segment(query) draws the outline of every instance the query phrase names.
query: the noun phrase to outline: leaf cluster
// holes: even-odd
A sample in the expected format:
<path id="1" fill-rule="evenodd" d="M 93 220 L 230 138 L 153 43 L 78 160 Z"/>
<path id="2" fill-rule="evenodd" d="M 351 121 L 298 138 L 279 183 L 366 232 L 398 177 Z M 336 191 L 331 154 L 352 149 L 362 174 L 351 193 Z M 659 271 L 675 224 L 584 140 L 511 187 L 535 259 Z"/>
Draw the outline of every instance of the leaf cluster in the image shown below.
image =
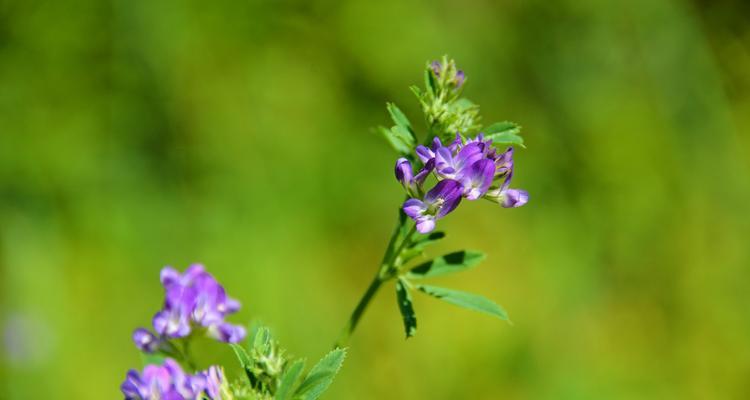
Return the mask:
<path id="1" fill-rule="evenodd" d="M 269 329 L 262 326 L 257 326 L 249 337 L 247 348 L 237 344 L 231 345 L 245 374 L 246 379 L 236 383 L 233 387 L 234 397 L 238 399 L 257 400 L 315 400 L 329 387 L 344 361 L 346 350 L 341 348 L 337 348 L 328 353 L 308 371 L 304 374 L 305 359 L 289 359 L 271 336 Z"/>
<path id="2" fill-rule="evenodd" d="M 438 137 L 445 143 L 453 140 L 457 133 L 465 138 L 473 136 L 478 133 L 484 133 L 486 138 L 492 138 L 495 145 L 518 145 L 525 147 L 520 134 L 520 125 L 507 121 L 490 124 L 486 127 L 482 127 L 479 106 L 467 98 L 461 96 L 468 78 L 462 78 L 462 84 L 457 84 L 458 70 L 453 60 L 444 55 L 440 63 L 442 69 L 438 75 L 431 63 L 427 62 L 424 71 L 424 88 L 413 86 L 409 87 L 420 103 L 427 129 L 423 143 L 430 143 L 434 137 Z M 417 135 L 413 125 L 402 111 L 394 103 L 387 103 L 386 107 L 394 124 L 389 129 L 383 126 L 376 128 L 397 153 L 410 159 L 418 142 Z"/>
<path id="3" fill-rule="evenodd" d="M 444 233 L 438 231 L 418 238 L 405 248 L 401 256 L 402 262 L 398 269 L 398 274 L 396 282 L 396 296 L 398 307 L 402 317 L 406 338 L 412 337 L 417 331 L 417 319 L 411 294 L 414 290 L 457 306 L 490 315 L 509 322 L 508 313 L 500 306 L 483 296 L 456 290 L 421 283 L 423 280 L 452 274 L 467 270 L 479 264 L 485 257 L 484 253 L 471 250 L 463 250 L 449 253 L 412 266 L 406 266 L 412 259 L 421 254 L 426 247 L 437 242 L 445 237 Z"/>

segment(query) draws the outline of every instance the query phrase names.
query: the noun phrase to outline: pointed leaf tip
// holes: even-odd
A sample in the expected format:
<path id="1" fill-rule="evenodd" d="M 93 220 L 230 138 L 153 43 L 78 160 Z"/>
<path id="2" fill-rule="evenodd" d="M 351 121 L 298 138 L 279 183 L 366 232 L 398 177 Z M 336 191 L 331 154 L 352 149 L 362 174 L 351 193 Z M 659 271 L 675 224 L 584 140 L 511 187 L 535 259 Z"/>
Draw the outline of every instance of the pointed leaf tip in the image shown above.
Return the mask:
<path id="1" fill-rule="evenodd" d="M 506 311 L 500 306 L 488 299 L 482 296 L 465 292 L 439 287 L 427 285 L 417 285 L 417 289 L 427 294 L 457 306 L 494 316 L 502 320 L 508 321 L 509 319 Z"/>
<path id="2" fill-rule="evenodd" d="M 346 355 L 346 350 L 342 348 L 338 348 L 330 352 L 319 361 L 310 371 L 295 392 L 294 397 L 306 400 L 315 400 L 329 387 L 333 379 L 339 370 L 343 362 Z"/>

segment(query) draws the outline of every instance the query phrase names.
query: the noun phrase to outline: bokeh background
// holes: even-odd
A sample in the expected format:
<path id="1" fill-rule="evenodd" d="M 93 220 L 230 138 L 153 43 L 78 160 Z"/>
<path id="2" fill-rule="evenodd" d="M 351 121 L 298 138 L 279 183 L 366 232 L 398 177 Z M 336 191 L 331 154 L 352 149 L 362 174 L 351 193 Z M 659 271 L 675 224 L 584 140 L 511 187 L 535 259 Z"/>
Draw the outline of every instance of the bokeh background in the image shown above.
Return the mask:
<path id="1" fill-rule="evenodd" d="M 142 362 L 129 337 L 134 327 L 147 324 L 163 298 L 157 275 L 163 265 L 185 266 L 201 260 L 244 306 L 234 321 L 264 320 L 291 353 L 315 360 L 328 350 L 379 261 L 403 192 L 392 176 L 395 155 L 370 127 L 389 123 L 384 102 L 395 101 L 415 122 L 422 119 L 408 85 L 421 83 L 424 62 L 449 53 L 470 76 L 464 93 L 482 106 L 485 123 L 509 119 L 523 124 L 528 149 L 517 152 L 515 185 L 531 191 L 529 205 L 509 211 L 484 202 L 466 204 L 441 223 L 450 237 L 430 254 L 467 247 L 485 250 L 489 258 L 478 269 L 439 281 L 441 285 L 484 294 L 509 310 L 514 326 L 419 295 L 414 299 L 420 326 L 416 337 L 405 342 L 391 286 L 378 295 L 353 340 L 346 364 L 325 399 L 750 399 L 750 137 L 750 3 L 676 0 L 583 1 L 265 0 L 219 1 L 29 0 L 0 2 L 0 399 L 116 399 L 126 370 Z M 228 347 L 203 342 L 204 362 L 235 363 Z"/>

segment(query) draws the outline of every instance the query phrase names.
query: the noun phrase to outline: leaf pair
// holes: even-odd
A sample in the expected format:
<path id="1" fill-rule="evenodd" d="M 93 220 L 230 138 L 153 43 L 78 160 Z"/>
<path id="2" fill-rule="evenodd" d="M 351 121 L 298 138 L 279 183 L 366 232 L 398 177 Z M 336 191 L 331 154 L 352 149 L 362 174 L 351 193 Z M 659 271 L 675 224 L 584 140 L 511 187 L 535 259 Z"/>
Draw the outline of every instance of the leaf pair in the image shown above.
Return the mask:
<path id="1" fill-rule="evenodd" d="M 326 355 L 302 378 L 305 363 L 304 359 L 298 359 L 285 366 L 275 382 L 277 382 L 272 390 L 275 400 L 315 400 L 328 388 L 342 365 L 346 354 L 346 349 L 337 348 Z M 242 346 L 235 344 L 230 344 L 247 376 L 251 386 L 255 388 L 258 378 L 254 374 L 259 360 L 253 359 L 253 355 L 262 355 L 269 351 L 274 345 L 268 329 L 263 326 L 253 332 L 250 341 L 253 348 L 250 353 Z"/>
<path id="2" fill-rule="evenodd" d="M 393 103 L 387 103 L 387 108 L 395 125 L 388 129 L 382 126 L 378 128 L 379 131 L 397 152 L 403 155 L 408 155 L 414 150 L 416 143 L 416 136 L 410 122 L 403 112 Z"/>
<path id="3" fill-rule="evenodd" d="M 401 313 L 407 338 L 411 337 L 416 333 L 417 321 L 410 292 L 412 285 L 421 292 L 447 302 L 464 308 L 494 316 L 502 320 L 508 321 L 508 315 L 504 309 L 490 300 L 482 296 L 456 290 L 429 285 L 419 284 L 413 285 L 408 279 L 414 279 L 418 280 L 451 274 L 471 268 L 484 259 L 485 255 L 481 252 L 464 250 L 444 255 L 421 264 L 413 268 L 404 275 L 399 277 L 396 283 L 397 302 Z"/>

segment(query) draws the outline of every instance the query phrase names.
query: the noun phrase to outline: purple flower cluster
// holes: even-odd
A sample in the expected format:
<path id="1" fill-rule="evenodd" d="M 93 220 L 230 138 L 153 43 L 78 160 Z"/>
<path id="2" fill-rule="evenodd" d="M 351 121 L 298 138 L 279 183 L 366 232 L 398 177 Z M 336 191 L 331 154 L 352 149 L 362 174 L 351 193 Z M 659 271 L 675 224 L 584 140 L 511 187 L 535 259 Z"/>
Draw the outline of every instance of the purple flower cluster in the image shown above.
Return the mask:
<path id="1" fill-rule="evenodd" d="M 185 373 L 177 362 L 171 359 L 166 359 L 163 365 L 147 365 L 141 374 L 135 370 L 129 370 L 124 381 L 121 386 L 121 390 L 127 400 L 194 400 L 208 398 L 214 400 L 221 400 L 220 389 L 224 381 L 223 373 L 217 366 L 211 366 L 208 370 L 192 375 Z"/>
<path id="2" fill-rule="evenodd" d="M 523 206 L 528 200 L 528 193 L 523 190 L 509 188 L 513 173 L 513 147 L 508 148 L 505 152 L 498 154 L 496 149 L 491 146 L 491 140 L 484 140 L 481 132 L 477 137 L 463 141 L 458 133 L 455 140 L 445 147 L 437 136 L 430 147 L 418 146 L 415 151 L 424 166 L 417 174 L 413 173 L 411 162 L 405 158 L 401 158 L 397 161 L 395 170 L 396 176 L 411 197 L 403 205 L 403 211 L 416 222 L 416 228 L 422 234 L 433 230 L 437 221 L 455 209 L 463 198 L 470 200 L 484 198 L 494 201 L 507 208 Z M 424 194 L 423 186 L 426 179 L 431 173 L 439 180 L 434 187 Z"/>
<path id="3" fill-rule="evenodd" d="M 159 337 L 143 328 L 136 329 L 133 334 L 133 339 L 137 347 L 145 352 L 154 352 L 163 339 L 188 337 L 195 329 L 204 331 L 208 336 L 224 342 L 237 343 L 245 337 L 246 331 L 244 327 L 228 323 L 224 320 L 226 316 L 239 310 L 240 306 L 239 302 L 227 296 L 223 287 L 199 264 L 193 264 L 182 274 L 170 267 L 163 268 L 160 277 L 166 296 L 163 309 L 156 313 L 153 319 L 153 327 Z"/>

